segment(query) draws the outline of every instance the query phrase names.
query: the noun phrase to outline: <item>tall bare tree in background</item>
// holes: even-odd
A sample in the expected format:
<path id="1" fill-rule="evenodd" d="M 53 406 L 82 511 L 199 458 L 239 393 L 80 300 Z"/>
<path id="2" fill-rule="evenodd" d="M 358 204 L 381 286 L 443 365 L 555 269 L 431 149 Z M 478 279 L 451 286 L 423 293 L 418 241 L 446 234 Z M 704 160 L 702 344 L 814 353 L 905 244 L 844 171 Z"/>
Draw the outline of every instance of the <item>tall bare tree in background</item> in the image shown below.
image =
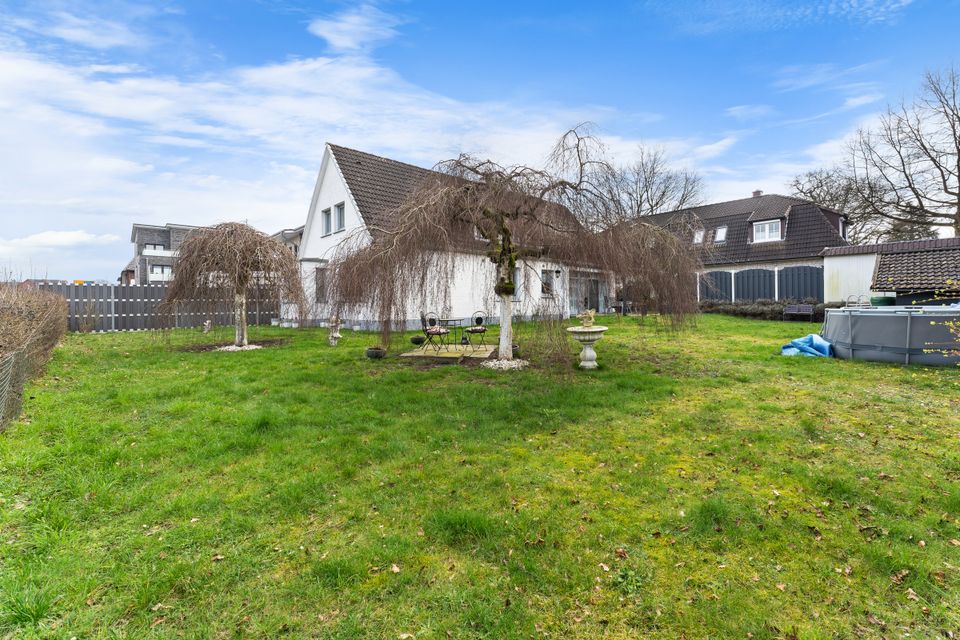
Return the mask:
<path id="1" fill-rule="evenodd" d="M 235 346 L 248 345 L 247 316 L 247 299 L 256 291 L 259 296 L 268 295 L 272 301 L 295 306 L 301 318 L 305 315 L 306 304 L 297 259 L 286 246 L 244 223 L 223 223 L 214 227 L 194 230 L 181 245 L 178 259 L 174 268 L 174 278 L 164 302 L 170 306 L 185 302 L 215 306 L 227 301 L 232 302 L 234 308 Z"/>
<path id="2" fill-rule="evenodd" d="M 847 215 L 848 219 L 847 238 L 852 244 L 864 244 L 908 240 L 916 240 L 936 237 L 936 230 L 918 221 L 909 222 L 897 221 L 878 215 L 871 203 L 864 201 L 852 175 L 845 167 L 832 167 L 834 168 L 812 170 L 797 176 L 791 181 L 791 190 L 793 194 Z"/>
<path id="3" fill-rule="evenodd" d="M 919 98 L 912 103 L 888 108 L 876 128 L 861 130 L 852 144 L 850 170 L 857 196 L 873 214 L 902 225 L 918 224 L 931 228 L 950 228 L 955 235 L 960 235 L 960 78 L 955 67 L 941 73 L 926 73 Z"/>
<path id="4" fill-rule="evenodd" d="M 847 214 L 849 218 L 848 239 L 857 244 L 887 241 L 915 240 L 936 237 L 938 228 L 951 228 L 956 236 L 960 230 L 960 79 L 955 68 L 945 72 L 926 74 L 919 97 L 912 103 L 888 108 L 876 127 L 861 129 L 850 144 L 848 160 L 839 166 L 809 171 L 795 177 L 791 184 L 793 194 Z"/>
<path id="5" fill-rule="evenodd" d="M 668 157 L 662 149 L 644 147 L 640 146 L 634 161 L 626 166 L 612 168 L 608 173 L 607 189 L 612 198 L 621 201 L 619 206 L 624 216 L 632 218 L 688 208 L 703 203 L 703 184 L 702 177 L 694 171 L 689 169 L 671 167 Z"/>
<path id="6" fill-rule="evenodd" d="M 583 127 L 569 131 L 561 138 L 544 167 L 508 166 L 466 155 L 439 164 L 435 173 L 407 197 L 384 227 L 368 228 L 373 240 L 360 232 L 344 241 L 328 267 L 328 294 L 337 315 L 370 307 L 381 324 L 384 342 L 388 341 L 392 328 L 427 305 L 447 306 L 459 256 L 472 253 L 485 255 L 491 263 L 493 292 L 499 304 L 500 339 L 498 357 L 512 359 L 513 295 L 516 289 L 515 265 L 526 260 L 541 259 L 601 269 L 614 275 L 620 281 L 641 282 L 656 293 L 656 307 L 677 324 L 696 310 L 694 276 L 698 263 L 691 249 L 667 230 L 635 220 L 627 201 L 615 196 L 609 186 L 620 178 L 615 168 L 606 161 L 600 142 Z"/>

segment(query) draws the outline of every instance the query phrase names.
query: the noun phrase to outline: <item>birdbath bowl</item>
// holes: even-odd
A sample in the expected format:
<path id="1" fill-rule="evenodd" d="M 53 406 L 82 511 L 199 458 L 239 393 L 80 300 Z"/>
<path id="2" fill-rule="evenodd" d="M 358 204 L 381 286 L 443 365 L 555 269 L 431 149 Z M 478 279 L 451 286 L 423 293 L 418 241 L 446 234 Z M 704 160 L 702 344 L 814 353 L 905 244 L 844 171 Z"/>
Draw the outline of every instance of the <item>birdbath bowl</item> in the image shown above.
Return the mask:
<path id="1" fill-rule="evenodd" d="M 596 353 L 593 346 L 609 328 L 605 326 L 594 325 L 592 326 L 576 326 L 566 328 L 572 337 L 582 345 L 579 367 L 585 369 L 596 369 L 598 366 L 596 362 Z"/>

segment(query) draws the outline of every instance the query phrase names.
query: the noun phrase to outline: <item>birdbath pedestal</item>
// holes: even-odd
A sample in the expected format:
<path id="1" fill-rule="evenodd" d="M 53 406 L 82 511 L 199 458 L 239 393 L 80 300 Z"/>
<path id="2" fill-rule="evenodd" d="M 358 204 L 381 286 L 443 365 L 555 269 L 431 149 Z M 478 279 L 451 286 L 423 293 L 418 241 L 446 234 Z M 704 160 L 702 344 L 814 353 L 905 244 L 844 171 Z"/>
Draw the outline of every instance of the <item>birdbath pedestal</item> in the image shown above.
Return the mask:
<path id="1" fill-rule="evenodd" d="M 576 326 L 566 328 L 572 337 L 582 345 L 579 367 L 585 369 L 596 369 L 598 366 L 596 362 L 596 353 L 593 346 L 609 328 L 605 326 L 595 326 Z"/>

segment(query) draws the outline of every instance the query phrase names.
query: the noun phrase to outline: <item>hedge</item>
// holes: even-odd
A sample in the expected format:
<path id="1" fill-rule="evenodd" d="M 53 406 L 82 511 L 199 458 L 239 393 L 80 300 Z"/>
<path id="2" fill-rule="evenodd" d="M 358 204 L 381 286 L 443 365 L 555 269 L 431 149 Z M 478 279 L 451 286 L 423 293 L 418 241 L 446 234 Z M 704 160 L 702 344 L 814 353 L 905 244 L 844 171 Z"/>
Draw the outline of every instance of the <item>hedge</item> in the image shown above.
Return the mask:
<path id="1" fill-rule="evenodd" d="M 27 380 L 41 373 L 54 348 L 66 331 L 67 325 L 67 304 L 62 296 L 21 285 L 8 283 L 0 283 L 0 429 L 19 415 L 23 387 Z"/>
<path id="2" fill-rule="evenodd" d="M 700 311 L 704 313 L 716 313 L 748 318 L 771 320 L 782 320 L 785 307 L 792 304 L 814 304 L 814 320 L 823 322 L 825 309 L 841 307 L 841 303 L 821 303 L 814 299 L 809 298 L 801 300 L 784 300 L 776 301 L 768 299 L 760 299 L 753 301 L 733 302 L 706 300 L 700 302 Z"/>

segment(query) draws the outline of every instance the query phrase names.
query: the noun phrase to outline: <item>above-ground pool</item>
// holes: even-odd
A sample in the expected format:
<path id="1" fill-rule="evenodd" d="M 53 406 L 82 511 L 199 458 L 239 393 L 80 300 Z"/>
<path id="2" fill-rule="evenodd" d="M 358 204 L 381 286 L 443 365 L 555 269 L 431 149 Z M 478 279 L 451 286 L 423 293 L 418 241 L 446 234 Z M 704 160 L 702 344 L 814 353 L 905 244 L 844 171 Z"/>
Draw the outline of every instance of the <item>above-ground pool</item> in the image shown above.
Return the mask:
<path id="1" fill-rule="evenodd" d="M 936 365 L 955 365 L 960 363 L 960 309 L 932 306 L 920 307 L 888 306 L 884 307 L 827 309 L 821 336 L 833 344 L 835 355 L 840 358 L 876 361 Z M 947 323 L 956 323 L 957 334 L 952 333 Z"/>

